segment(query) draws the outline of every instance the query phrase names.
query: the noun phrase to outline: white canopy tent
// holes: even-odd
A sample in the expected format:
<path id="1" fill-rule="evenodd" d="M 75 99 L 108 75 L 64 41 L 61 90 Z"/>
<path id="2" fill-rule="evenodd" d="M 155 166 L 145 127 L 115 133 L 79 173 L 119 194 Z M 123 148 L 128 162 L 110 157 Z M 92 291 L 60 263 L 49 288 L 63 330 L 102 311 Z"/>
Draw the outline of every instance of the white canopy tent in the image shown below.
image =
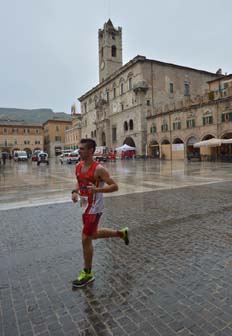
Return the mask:
<path id="1" fill-rule="evenodd" d="M 194 144 L 192 145 L 196 148 L 205 147 L 216 147 L 221 146 L 223 139 L 212 138 L 212 139 L 201 141 Z"/>
<path id="2" fill-rule="evenodd" d="M 127 151 L 136 150 L 136 147 L 132 147 L 127 145 L 128 144 L 124 144 L 123 146 L 116 148 L 116 151 L 119 152 Z"/>
<path id="3" fill-rule="evenodd" d="M 204 147 L 218 147 L 222 145 L 223 144 L 232 144 L 232 139 L 223 139 L 213 138 L 211 139 L 198 142 L 193 145 L 195 148 Z"/>
<path id="4" fill-rule="evenodd" d="M 223 144 L 232 144 L 232 139 L 223 139 Z"/>

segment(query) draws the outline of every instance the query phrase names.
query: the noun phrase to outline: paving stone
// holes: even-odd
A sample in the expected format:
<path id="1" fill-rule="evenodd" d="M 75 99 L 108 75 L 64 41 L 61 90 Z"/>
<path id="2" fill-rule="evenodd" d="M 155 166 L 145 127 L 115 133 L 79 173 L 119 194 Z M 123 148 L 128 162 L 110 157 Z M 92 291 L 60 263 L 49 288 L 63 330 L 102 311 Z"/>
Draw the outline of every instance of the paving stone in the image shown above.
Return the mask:
<path id="1" fill-rule="evenodd" d="M 232 182 L 222 183 L 145 193 L 138 193 L 106 199 L 106 210 L 102 220 L 102 226 L 118 228 L 125 223 L 131 230 L 131 243 L 128 248 L 118 239 L 99 240 L 95 242 L 94 269 L 96 280 L 90 287 L 72 292 L 70 285 L 70 281 L 82 267 L 80 210 L 67 203 L 5 211 L 1 211 L 7 225 L 0 224 L 0 244 L 1 248 L 0 277 L 0 332 L 10 336 L 95 335 L 142 335 L 176 336 L 230 335 L 231 329 L 232 300 L 231 271 L 232 260 L 231 239 L 232 205 L 230 199 Z"/>

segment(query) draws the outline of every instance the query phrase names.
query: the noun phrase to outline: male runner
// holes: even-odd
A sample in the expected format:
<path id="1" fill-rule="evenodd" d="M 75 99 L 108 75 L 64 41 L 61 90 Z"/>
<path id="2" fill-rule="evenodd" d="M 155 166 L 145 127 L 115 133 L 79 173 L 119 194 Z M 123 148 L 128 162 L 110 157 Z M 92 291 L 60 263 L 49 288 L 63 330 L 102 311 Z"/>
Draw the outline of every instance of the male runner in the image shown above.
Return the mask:
<path id="1" fill-rule="evenodd" d="M 115 237 L 122 238 L 127 246 L 129 243 L 128 228 L 126 227 L 119 231 L 103 228 L 98 230 L 98 224 L 102 214 L 104 206 L 103 201 L 103 193 L 110 193 L 118 190 L 118 186 L 114 180 L 110 176 L 108 171 L 100 164 L 93 159 L 94 151 L 95 153 L 96 144 L 94 140 L 90 139 L 81 139 L 79 147 L 79 153 L 82 161 L 76 165 L 76 173 L 77 181 L 76 188 L 72 192 L 72 202 L 78 202 L 78 196 L 79 194 L 81 199 L 80 201 L 82 206 L 86 199 L 86 209 L 82 216 L 83 223 L 82 238 L 82 242 L 84 262 L 84 268 L 78 277 L 74 280 L 72 282 L 73 287 L 78 288 L 85 286 L 95 280 L 92 270 L 93 248 L 92 240 L 95 239 Z M 105 182 L 108 185 L 104 185 Z"/>

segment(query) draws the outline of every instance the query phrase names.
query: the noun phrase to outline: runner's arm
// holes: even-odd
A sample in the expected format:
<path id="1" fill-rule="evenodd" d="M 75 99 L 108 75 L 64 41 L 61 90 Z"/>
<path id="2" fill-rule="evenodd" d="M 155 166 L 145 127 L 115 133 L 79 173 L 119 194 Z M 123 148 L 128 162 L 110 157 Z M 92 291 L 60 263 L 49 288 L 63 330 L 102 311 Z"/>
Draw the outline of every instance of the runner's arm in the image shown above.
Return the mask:
<path id="1" fill-rule="evenodd" d="M 102 166 L 98 166 L 96 169 L 96 174 L 98 179 L 100 179 L 100 181 L 104 181 L 107 185 L 103 187 L 97 187 L 92 184 L 89 186 L 88 187 L 89 191 L 93 193 L 98 193 L 96 192 L 104 193 L 108 193 L 113 192 L 118 190 L 118 186 L 116 182 L 111 178 L 108 171 Z"/>
<path id="2" fill-rule="evenodd" d="M 71 194 L 71 198 L 74 203 L 78 202 L 79 186 L 78 179 L 77 179 L 75 187 L 72 191 Z"/>

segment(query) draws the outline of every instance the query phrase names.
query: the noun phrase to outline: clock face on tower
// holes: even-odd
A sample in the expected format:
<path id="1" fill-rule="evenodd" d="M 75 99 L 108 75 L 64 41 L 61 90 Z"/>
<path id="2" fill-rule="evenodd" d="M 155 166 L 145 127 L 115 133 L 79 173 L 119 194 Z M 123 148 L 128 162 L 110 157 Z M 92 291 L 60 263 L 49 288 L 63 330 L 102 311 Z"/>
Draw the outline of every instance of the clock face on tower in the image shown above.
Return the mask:
<path id="1" fill-rule="evenodd" d="M 105 62 L 103 60 L 101 63 L 101 70 L 103 70 L 105 66 Z"/>

